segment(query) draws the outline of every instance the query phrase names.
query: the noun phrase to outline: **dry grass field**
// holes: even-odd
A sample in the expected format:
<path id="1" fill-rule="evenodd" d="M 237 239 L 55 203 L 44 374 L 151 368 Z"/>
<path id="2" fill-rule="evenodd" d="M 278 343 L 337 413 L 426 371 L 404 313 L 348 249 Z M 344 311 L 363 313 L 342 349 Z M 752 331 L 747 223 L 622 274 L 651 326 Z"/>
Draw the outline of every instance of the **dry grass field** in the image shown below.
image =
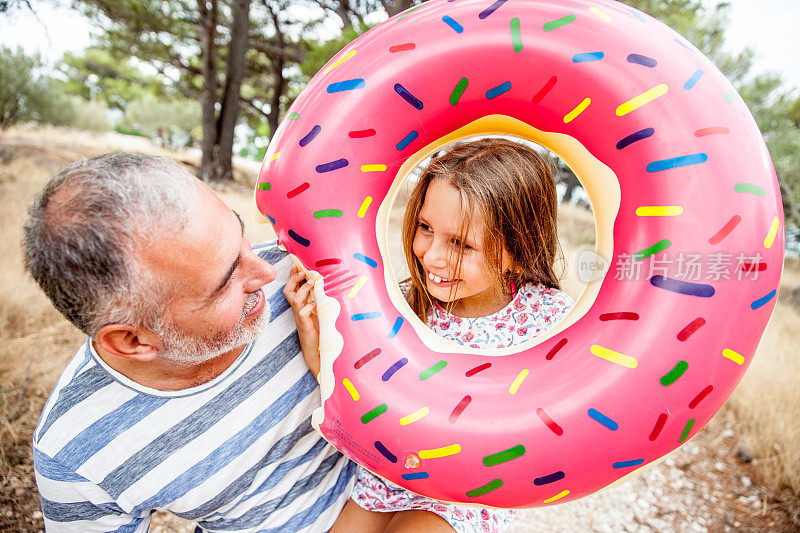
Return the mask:
<path id="1" fill-rule="evenodd" d="M 163 153 L 161 149 L 141 139 L 112 134 L 96 135 L 79 132 L 19 127 L 0 135 L 0 531 L 39 531 L 42 526 L 33 474 L 30 440 L 41 409 L 61 370 L 83 337 L 58 314 L 22 270 L 20 250 L 21 226 L 29 203 L 48 177 L 64 165 L 79 158 L 116 150 L 141 151 Z M 800 305 L 785 296 L 800 290 L 800 264 L 787 260 L 780 301 L 750 370 L 732 398 L 717 417 L 736 429 L 740 448 L 752 455 L 756 481 L 768 485 L 773 495 L 770 505 L 782 506 L 794 514 L 795 525 L 800 528 L 798 496 L 800 492 L 800 397 L 797 384 L 800 377 Z M 593 218 L 587 211 L 568 207 L 563 209 L 561 227 L 565 254 L 568 260 L 572 252 L 593 242 Z M 224 200 L 240 212 L 249 215 L 251 196 L 249 184 L 219 191 Z M 254 179 L 259 165 L 242 161 L 238 165 L 243 183 Z M 253 242 L 270 238 L 263 228 L 250 226 L 247 234 Z M 194 151 L 169 154 L 191 165 L 196 163 L 198 156 Z M 574 296 L 579 296 L 581 288 L 577 281 L 567 278 L 564 288 Z"/>

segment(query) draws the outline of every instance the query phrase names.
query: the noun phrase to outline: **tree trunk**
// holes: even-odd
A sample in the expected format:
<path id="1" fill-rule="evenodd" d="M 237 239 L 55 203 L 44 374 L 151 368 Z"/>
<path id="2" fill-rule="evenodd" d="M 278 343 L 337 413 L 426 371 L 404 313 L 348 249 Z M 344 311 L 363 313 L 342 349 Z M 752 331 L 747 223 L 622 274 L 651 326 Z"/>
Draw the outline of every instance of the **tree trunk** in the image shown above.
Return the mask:
<path id="1" fill-rule="evenodd" d="M 248 47 L 249 37 L 249 22 L 250 0 L 234 0 L 232 7 L 233 13 L 230 42 L 228 46 L 228 52 L 225 83 L 222 97 L 220 114 L 218 122 L 218 157 L 215 167 L 215 180 L 232 180 L 232 154 L 234 131 L 240 108 L 240 93 L 245 67 L 245 53 Z"/>
<path id="2" fill-rule="evenodd" d="M 216 47 L 215 43 L 218 18 L 218 8 L 216 0 L 197 0 L 200 16 L 200 25 L 199 29 L 202 60 L 202 72 L 204 83 L 200 101 L 202 110 L 202 127 L 203 135 L 201 144 L 202 152 L 201 164 L 198 177 L 204 181 L 212 181 L 215 176 L 214 168 L 215 159 L 214 155 L 217 142 L 216 109 L 218 84 L 217 80 L 216 55 Z"/>

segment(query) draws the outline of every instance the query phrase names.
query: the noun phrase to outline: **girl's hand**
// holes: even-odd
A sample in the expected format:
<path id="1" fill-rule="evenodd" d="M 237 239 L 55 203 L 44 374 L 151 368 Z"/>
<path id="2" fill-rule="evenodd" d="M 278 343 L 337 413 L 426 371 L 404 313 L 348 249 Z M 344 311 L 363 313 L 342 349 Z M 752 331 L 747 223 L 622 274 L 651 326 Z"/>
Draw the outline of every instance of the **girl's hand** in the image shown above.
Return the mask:
<path id="1" fill-rule="evenodd" d="M 293 266 L 290 272 L 290 276 L 284 288 L 284 295 L 294 311 L 295 319 L 300 340 L 300 345 L 305 360 L 316 379 L 320 369 L 319 330 L 316 315 L 316 303 L 313 297 L 313 281 L 307 280 L 304 272 Z"/>

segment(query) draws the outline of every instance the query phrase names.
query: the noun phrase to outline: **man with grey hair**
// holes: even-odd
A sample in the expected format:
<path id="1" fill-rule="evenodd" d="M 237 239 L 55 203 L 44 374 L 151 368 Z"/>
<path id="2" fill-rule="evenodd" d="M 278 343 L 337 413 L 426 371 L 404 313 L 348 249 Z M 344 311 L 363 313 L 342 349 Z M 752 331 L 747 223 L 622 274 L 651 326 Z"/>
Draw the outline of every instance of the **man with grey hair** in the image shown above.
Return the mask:
<path id="1" fill-rule="evenodd" d="M 309 415 L 319 403 L 318 386 L 301 355 L 293 314 L 282 293 L 291 260 L 273 244 L 250 247 L 241 219 L 205 185 L 171 160 L 150 156 L 117 153 L 80 161 L 65 168 L 48 182 L 31 207 L 24 234 L 25 266 L 58 310 L 89 337 L 67 366 L 46 404 L 33 438 L 35 471 L 47 530 L 147 532 L 152 512 L 165 509 L 214 531 L 327 531 L 350 496 L 355 466 L 312 431 Z"/>

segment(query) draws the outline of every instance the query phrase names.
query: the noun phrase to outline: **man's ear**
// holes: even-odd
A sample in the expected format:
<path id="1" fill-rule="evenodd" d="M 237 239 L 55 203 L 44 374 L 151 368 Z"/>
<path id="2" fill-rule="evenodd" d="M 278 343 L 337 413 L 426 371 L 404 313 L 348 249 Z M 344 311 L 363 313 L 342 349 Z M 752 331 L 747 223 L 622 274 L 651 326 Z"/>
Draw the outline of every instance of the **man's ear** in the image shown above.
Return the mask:
<path id="1" fill-rule="evenodd" d="M 97 334 L 97 344 L 105 351 L 116 356 L 139 361 L 151 361 L 156 357 L 162 344 L 160 337 L 147 329 L 133 327 L 127 324 L 114 323 L 103 326 Z"/>

